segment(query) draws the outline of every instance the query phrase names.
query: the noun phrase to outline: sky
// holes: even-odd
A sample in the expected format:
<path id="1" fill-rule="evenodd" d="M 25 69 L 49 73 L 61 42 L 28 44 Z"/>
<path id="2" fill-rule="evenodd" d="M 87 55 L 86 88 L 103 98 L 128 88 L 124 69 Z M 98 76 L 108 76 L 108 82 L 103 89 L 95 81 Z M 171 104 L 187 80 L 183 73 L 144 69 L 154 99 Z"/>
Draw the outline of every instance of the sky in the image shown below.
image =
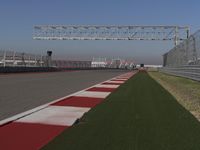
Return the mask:
<path id="1" fill-rule="evenodd" d="M 52 50 L 54 59 L 81 60 L 89 60 L 95 57 L 120 58 L 127 59 L 134 59 L 135 63 L 155 64 L 153 65 L 162 64 L 162 55 L 173 47 L 174 42 L 168 41 L 90 41 L 48 41 L 42 40 L 38 41 L 32 39 L 33 27 L 35 25 L 59 24 L 64 25 L 143 25 L 179 25 L 183 26 L 185 25 L 190 26 L 192 34 L 200 28 L 199 10 L 200 0 L 0 0 L 0 50 L 11 50 L 36 54 L 45 54 L 47 50 Z"/>

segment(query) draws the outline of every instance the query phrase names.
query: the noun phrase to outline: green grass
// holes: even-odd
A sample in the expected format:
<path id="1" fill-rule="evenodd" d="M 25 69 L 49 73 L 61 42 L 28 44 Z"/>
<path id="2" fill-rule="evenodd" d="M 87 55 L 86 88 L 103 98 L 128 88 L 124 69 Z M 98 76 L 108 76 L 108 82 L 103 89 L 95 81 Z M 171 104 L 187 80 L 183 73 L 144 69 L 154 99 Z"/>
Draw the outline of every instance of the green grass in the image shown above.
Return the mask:
<path id="1" fill-rule="evenodd" d="M 200 122 L 200 82 L 192 80 L 186 78 L 169 75 L 159 72 L 149 72 L 149 75 L 153 78 L 167 90 L 176 98 L 178 102 L 182 105 L 188 110 L 194 114 L 199 120 Z"/>
<path id="2" fill-rule="evenodd" d="M 102 103 L 93 109 L 83 117 L 83 122 L 66 130 L 60 135 L 42 149 L 53 150 L 200 150 L 200 123 L 183 107 L 171 95 L 146 73 L 139 73 L 132 78 L 113 93 Z"/>

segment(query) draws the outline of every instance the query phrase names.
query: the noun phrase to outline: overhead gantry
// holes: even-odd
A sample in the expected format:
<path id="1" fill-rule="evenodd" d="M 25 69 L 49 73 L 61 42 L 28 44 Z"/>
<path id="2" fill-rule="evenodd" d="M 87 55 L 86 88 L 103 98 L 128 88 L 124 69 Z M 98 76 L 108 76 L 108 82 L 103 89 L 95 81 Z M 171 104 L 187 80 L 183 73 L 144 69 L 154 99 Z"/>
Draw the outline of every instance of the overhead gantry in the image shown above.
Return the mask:
<path id="1" fill-rule="evenodd" d="M 35 27 L 34 25 L 33 39 L 38 40 L 152 40 L 150 41 L 158 40 L 165 41 L 169 40 L 170 41 L 174 41 L 174 44 L 177 45 L 179 41 L 184 40 L 188 38 L 190 33 L 189 27 L 185 26 L 145 26 L 129 25 L 131 26 L 119 25 L 36 25 Z"/>

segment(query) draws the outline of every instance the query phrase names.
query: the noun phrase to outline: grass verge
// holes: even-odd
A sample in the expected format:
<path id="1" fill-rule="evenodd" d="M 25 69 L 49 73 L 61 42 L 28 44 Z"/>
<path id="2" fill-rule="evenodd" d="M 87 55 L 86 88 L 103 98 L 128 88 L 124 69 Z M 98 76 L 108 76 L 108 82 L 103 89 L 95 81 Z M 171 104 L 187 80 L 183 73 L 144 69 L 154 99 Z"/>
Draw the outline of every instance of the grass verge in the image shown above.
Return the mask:
<path id="1" fill-rule="evenodd" d="M 179 103 L 185 107 L 188 110 L 200 121 L 200 82 L 192 80 L 186 78 L 169 75 L 159 72 L 149 72 L 149 75 L 153 78 L 159 83 L 175 97 Z"/>
<path id="2" fill-rule="evenodd" d="M 200 125 L 197 119 L 178 103 L 175 98 L 171 95 L 159 84 L 146 73 L 138 73 L 119 88 L 113 93 L 102 103 L 93 109 L 84 116 L 81 123 L 66 130 L 42 149 L 47 150 L 56 150 L 54 149 L 63 150 L 200 150 Z"/>

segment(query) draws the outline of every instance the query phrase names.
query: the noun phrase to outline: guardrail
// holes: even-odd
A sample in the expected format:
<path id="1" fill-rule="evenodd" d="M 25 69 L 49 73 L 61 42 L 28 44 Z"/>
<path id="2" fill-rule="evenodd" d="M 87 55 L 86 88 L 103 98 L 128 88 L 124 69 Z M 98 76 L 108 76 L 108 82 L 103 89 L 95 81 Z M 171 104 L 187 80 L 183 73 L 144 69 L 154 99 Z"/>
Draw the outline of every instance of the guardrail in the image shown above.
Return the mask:
<path id="1" fill-rule="evenodd" d="M 168 67 L 164 67 L 159 69 L 159 71 L 165 73 L 177 76 L 179 76 L 187 78 L 194 80 L 200 81 L 200 65 L 182 65 L 184 66 Z"/>

